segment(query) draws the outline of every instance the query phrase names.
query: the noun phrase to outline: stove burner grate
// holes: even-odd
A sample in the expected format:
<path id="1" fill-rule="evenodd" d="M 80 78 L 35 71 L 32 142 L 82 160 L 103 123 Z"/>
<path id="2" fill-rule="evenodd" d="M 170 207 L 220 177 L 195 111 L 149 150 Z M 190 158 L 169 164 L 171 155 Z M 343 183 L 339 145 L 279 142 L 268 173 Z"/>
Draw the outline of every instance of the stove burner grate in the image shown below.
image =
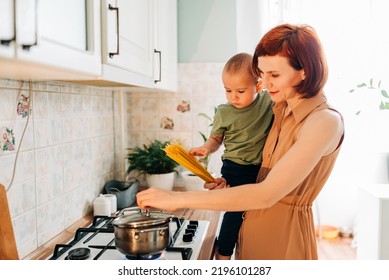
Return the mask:
<path id="1" fill-rule="evenodd" d="M 70 250 L 68 254 L 65 258 L 65 260 L 83 260 L 87 259 L 90 255 L 90 249 L 86 248 L 75 248 L 77 249 Z"/>

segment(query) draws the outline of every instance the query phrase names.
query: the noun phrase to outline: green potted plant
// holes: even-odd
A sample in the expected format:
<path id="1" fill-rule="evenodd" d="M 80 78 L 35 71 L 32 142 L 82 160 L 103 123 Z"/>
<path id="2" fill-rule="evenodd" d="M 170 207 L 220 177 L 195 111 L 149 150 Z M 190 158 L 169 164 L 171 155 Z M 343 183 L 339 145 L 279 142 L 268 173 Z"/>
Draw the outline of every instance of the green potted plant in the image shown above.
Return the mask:
<path id="1" fill-rule="evenodd" d="M 127 161 L 129 165 L 127 171 L 127 175 L 136 170 L 141 175 L 145 175 L 147 184 L 150 186 L 155 186 L 163 188 L 170 189 L 174 186 L 175 173 L 176 173 L 175 169 L 178 165 L 175 161 L 168 157 L 163 149 L 170 144 L 170 141 L 153 140 L 149 144 L 138 147 L 128 148 Z"/>

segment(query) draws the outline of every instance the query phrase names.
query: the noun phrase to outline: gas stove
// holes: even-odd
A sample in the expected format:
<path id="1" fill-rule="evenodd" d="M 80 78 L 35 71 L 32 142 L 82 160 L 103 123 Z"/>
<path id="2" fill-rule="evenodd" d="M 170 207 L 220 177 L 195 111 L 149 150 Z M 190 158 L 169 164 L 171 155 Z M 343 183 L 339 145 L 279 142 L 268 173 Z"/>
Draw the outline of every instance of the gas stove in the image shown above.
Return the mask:
<path id="1" fill-rule="evenodd" d="M 66 244 L 56 244 L 53 255 L 48 259 L 53 260 L 193 260 L 197 260 L 209 225 L 209 221 L 197 220 L 188 220 L 177 217 L 172 217 L 169 225 L 170 239 L 168 247 L 163 251 L 155 254 L 136 256 L 126 256 L 116 249 L 115 244 L 114 228 L 112 222 L 118 215 L 110 217 L 104 216 L 95 216 L 91 225 L 85 228 L 78 228 L 75 233 L 73 240 Z M 125 214 L 125 210 L 120 211 L 120 215 Z"/>

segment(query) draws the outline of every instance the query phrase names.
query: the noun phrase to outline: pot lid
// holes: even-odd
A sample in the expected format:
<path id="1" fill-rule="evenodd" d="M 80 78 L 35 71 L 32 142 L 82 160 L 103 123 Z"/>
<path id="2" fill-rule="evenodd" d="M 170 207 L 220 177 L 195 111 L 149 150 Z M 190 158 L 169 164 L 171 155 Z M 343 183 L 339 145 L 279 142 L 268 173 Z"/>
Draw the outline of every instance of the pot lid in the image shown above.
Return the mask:
<path id="1" fill-rule="evenodd" d="M 163 224 L 169 222 L 173 215 L 170 213 L 166 213 L 159 211 L 150 211 L 150 216 L 140 211 L 138 212 L 132 213 L 117 217 L 113 220 L 112 224 L 117 227 L 124 228 L 135 228 L 146 227 Z"/>

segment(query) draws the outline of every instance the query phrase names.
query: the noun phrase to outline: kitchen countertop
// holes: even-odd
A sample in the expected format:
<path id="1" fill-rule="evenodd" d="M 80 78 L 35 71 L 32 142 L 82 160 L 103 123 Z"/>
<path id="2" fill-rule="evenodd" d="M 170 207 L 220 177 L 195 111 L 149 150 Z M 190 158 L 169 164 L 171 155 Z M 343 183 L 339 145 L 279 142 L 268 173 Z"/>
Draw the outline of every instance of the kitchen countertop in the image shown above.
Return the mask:
<path id="1" fill-rule="evenodd" d="M 174 212 L 175 216 L 190 220 L 206 220 L 210 222 L 198 259 L 199 260 L 207 260 L 212 259 L 215 239 L 219 229 L 220 219 L 223 212 L 219 211 L 207 210 L 180 209 Z M 52 256 L 53 251 L 56 244 L 66 244 L 74 238 L 74 234 L 79 227 L 88 227 L 93 221 L 93 214 L 88 214 L 79 220 L 45 244 L 25 257 L 24 260 L 45 260 Z M 182 189 L 176 186 L 175 190 L 180 190 Z"/>

